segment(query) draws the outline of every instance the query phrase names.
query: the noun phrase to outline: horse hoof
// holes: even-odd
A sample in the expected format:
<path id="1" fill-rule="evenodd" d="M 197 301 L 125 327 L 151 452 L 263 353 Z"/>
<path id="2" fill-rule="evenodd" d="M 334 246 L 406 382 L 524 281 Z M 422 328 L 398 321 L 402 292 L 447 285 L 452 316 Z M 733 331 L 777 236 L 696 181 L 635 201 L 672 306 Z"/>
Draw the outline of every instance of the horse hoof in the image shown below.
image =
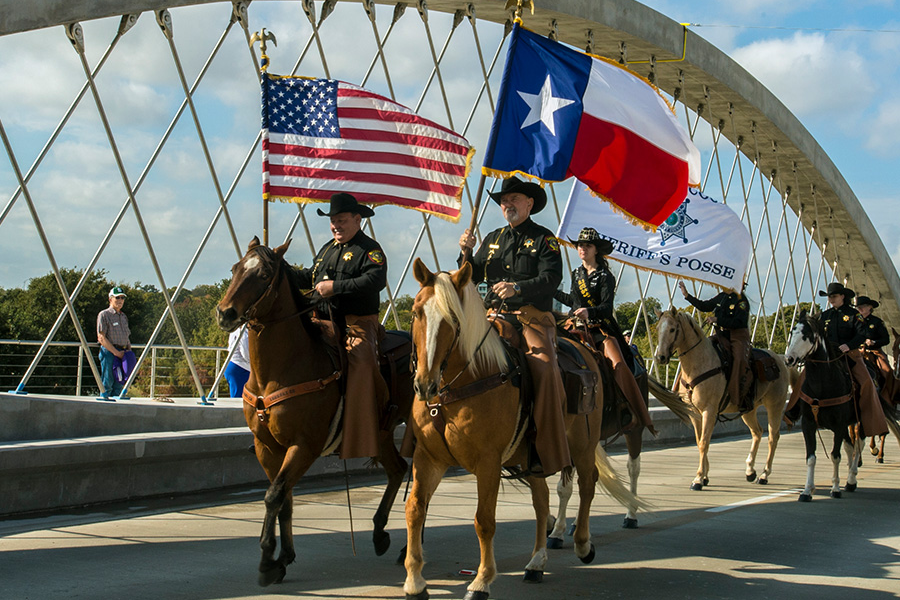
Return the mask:
<path id="1" fill-rule="evenodd" d="M 831 491 L 831 498 L 838 499 L 842 498 L 842 492 L 840 491 Z"/>
<path id="2" fill-rule="evenodd" d="M 547 540 L 546 548 L 551 549 L 561 549 L 563 546 L 563 540 L 559 538 L 549 537 Z"/>
<path id="3" fill-rule="evenodd" d="M 423 590 L 417 594 L 406 594 L 406 600 L 429 600 L 429 595 L 427 591 L 427 588 L 423 588 Z"/>
<path id="4" fill-rule="evenodd" d="M 566 534 L 570 536 L 573 536 L 576 528 L 576 523 L 573 521 L 566 530 Z"/>
<path id="5" fill-rule="evenodd" d="M 595 548 L 593 543 L 591 543 L 589 552 L 584 557 L 580 557 L 581 562 L 585 564 L 589 564 L 594 560 L 595 556 Z"/>
<path id="6" fill-rule="evenodd" d="M 382 531 L 373 533 L 373 542 L 376 555 L 381 556 L 386 553 L 390 546 L 390 533 Z"/>
<path id="7" fill-rule="evenodd" d="M 766 485 L 768 484 L 768 480 L 764 478 L 759 478 L 757 483 L 760 485 Z"/>
<path id="8" fill-rule="evenodd" d="M 812 496 L 808 494 L 800 494 L 799 498 L 798 496 L 798 501 L 803 502 L 811 502 L 812 498 Z"/>
<path id="9" fill-rule="evenodd" d="M 694 482 L 696 483 L 691 483 L 690 489 L 693 491 L 701 491 L 703 488 L 703 484 Z"/>
<path id="10" fill-rule="evenodd" d="M 525 569 L 523 581 L 527 583 L 541 583 L 543 580 L 543 571 L 530 569 Z"/>
<path id="11" fill-rule="evenodd" d="M 876 448 L 871 446 L 870 451 L 873 456 L 877 456 L 879 454 L 879 450 Z"/>
<path id="12" fill-rule="evenodd" d="M 487 592 L 481 591 L 475 591 L 469 590 L 464 597 L 464 600 L 488 600 L 489 596 Z"/>
<path id="13" fill-rule="evenodd" d="M 405 560 L 407 552 L 407 546 L 404 546 L 401 550 L 396 561 L 396 564 L 402 566 L 405 564 Z"/>
<path id="14" fill-rule="evenodd" d="M 702 482 L 704 486 L 708 486 L 709 482 L 709 479 L 707 478 L 703 478 L 703 482 Z"/>
<path id="15" fill-rule="evenodd" d="M 276 564 L 275 566 L 267 570 L 258 572 L 258 582 L 259 586 L 266 587 L 274 583 L 281 583 L 286 575 L 286 569 L 284 565 Z"/>
<path id="16" fill-rule="evenodd" d="M 844 488 L 845 491 L 850 492 L 855 492 L 857 489 L 857 484 L 855 484 L 847 483 Z"/>
<path id="17" fill-rule="evenodd" d="M 879 464 L 883 464 L 884 463 L 884 459 L 882 457 L 878 457 L 875 462 Z"/>
<path id="18" fill-rule="evenodd" d="M 757 477 L 757 473 L 754 471 L 751 473 L 746 475 L 746 477 L 747 481 L 752 483 L 752 482 L 756 481 Z"/>
<path id="19" fill-rule="evenodd" d="M 638 529 L 638 523 L 637 519 L 634 519 L 626 517 L 623 523 L 623 528 L 630 529 Z"/>

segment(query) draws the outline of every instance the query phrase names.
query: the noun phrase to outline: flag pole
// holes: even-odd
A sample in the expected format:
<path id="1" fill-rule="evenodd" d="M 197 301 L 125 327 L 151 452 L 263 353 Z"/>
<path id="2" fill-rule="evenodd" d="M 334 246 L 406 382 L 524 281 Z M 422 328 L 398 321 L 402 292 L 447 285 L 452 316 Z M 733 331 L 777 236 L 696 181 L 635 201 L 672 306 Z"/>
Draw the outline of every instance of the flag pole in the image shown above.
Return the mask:
<path id="1" fill-rule="evenodd" d="M 484 173 L 482 172 L 476 194 L 475 202 L 468 230 L 473 235 L 475 229 L 485 183 L 486 177 Z M 463 262 L 471 261 L 473 249 L 467 247 L 463 253 Z"/>
<path id="2" fill-rule="evenodd" d="M 263 28 L 258 32 L 254 32 L 250 38 L 249 43 L 251 50 L 254 43 L 260 41 L 260 62 L 261 78 L 265 78 L 269 64 L 269 58 L 266 53 L 267 51 L 267 41 L 271 41 L 277 48 L 277 40 L 273 33 Z M 263 245 L 268 246 L 268 207 L 269 203 L 267 199 L 263 197 Z"/>

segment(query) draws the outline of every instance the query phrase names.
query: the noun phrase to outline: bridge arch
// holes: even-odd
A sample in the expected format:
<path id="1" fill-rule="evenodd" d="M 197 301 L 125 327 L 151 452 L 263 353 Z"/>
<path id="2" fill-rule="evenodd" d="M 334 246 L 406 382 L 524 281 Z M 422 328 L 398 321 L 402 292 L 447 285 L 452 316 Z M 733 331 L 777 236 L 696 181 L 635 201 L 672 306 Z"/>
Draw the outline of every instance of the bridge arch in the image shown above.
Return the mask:
<path id="1" fill-rule="evenodd" d="M 523 15 L 526 27 L 579 48 L 625 62 L 669 95 L 704 154 L 704 188 L 740 212 L 754 239 L 754 257 L 748 293 L 757 301 L 756 339 L 771 342 L 777 331 L 789 329 L 791 316 L 783 308 L 816 300 L 816 291 L 834 278 L 879 301 L 887 324 L 900 325 L 900 277 L 866 213 L 833 162 L 795 116 L 776 97 L 732 59 L 682 25 L 633 0 L 536 0 L 536 13 Z M 144 22 L 158 18 L 164 32 L 167 17 L 157 12 L 171 8 L 172 56 L 176 70 L 182 71 L 176 42 L 197 32 L 178 30 L 182 18 L 189 10 L 212 10 L 221 19 L 208 25 L 212 31 L 226 24 L 207 61 L 213 61 L 220 43 L 245 46 L 250 33 L 262 25 L 289 39 L 294 29 L 293 49 L 302 49 L 296 64 L 320 74 L 336 53 L 362 50 L 347 47 L 348 35 L 357 35 L 361 47 L 375 51 L 358 65 L 335 60 L 330 76 L 358 82 L 362 71 L 377 92 L 395 96 L 441 122 L 467 132 L 476 147 L 482 147 L 502 64 L 510 15 L 503 0 L 407 0 L 403 1 L 293 0 L 238 2 L 223 0 L 121 0 L 113 3 L 82 0 L 0 0 L 0 38 L 14 39 L 70 23 L 111 22 L 124 15 L 143 15 Z M 222 245 L 238 253 L 243 244 L 242 215 L 229 198 L 257 184 L 253 148 L 231 173 L 216 172 L 211 159 L 206 161 L 217 187 L 208 211 L 216 214 L 203 237 L 198 237 L 194 259 L 182 272 L 183 264 L 167 270 L 157 265 L 156 250 L 142 226 L 138 227 L 163 290 L 180 276 L 183 286 L 210 242 Z M 388 224 L 374 223 L 381 238 L 391 237 L 390 243 L 406 243 L 405 260 L 394 259 L 390 285 L 393 294 L 409 291 L 407 270 L 414 254 L 430 254 L 436 263 L 449 263 L 460 227 L 404 214 Z M 15 203 L 28 202 L 29 172 L 42 169 L 40 157 L 29 170 L 22 157 L 29 156 L 13 139 L 5 144 L 7 154 L 20 173 L 0 170 L 0 189 L 11 192 L 0 213 L 0 232 Z M 621 285 L 643 299 L 652 292 L 671 302 L 676 289 L 667 279 L 634 272 L 634 279 L 620 271 Z M 411 57 L 389 53 L 392 45 L 413 35 L 424 59 L 418 71 L 405 70 L 406 80 L 391 81 L 392 61 L 400 62 Z M 301 210 L 295 211 L 277 233 L 288 235 L 300 228 L 310 249 L 318 235 Z M 179 115 L 196 115 L 197 138 L 204 141 L 212 115 L 184 100 Z M 116 53 L 135 52 L 127 33 L 135 20 L 123 19 Z M 256 48 L 237 67 L 244 72 L 259 69 Z M 140 192 L 123 188 L 128 201 L 136 214 L 143 201 Z M 272 69 L 285 73 L 296 58 L 284 52 Z M 568 187 L 558 183 L 552 195 L 558 211 Z M 460 64 L 468 61 L 470 86 L 460 86 Z M 110 239 L 106 235 L 88 265 L 93 268 Z M 9 127 L 9 107 L 0 103 L 0 123 Z M 395 235 L 396 224 L 413 228 L 417 235 Z M 93 93 L 86 71 L 81 103 Z M 162 153 L 169 134 L 160 126 L 158 147 Z M 92 56 L 91 70 L 106 61 L 94 49 Z M 182 72 L 185 99 L 193 97 L 188 78 Z M 200 84 L 207 67 L 197 64 L 195 85 Z M 35 198 L 42 211 L 54 210 L 46 199 Z M 131 171 L 126 188 L 144 180 Z M 200 396 L 205 394 L 204 384 L 193 374 Z M 36 231 L 44 238 L 40 218 L 33 219 Z M 275 13 L 293 20 L 268 21 Z M 474 187 L 465 195 L 470 211 Z M 22 379 L 26 382 L 42 352 Z M 156 154 L 144 166 L 152 171 Z M 54 268 L 57 260 L 45 246 Z M 162 314 L 159 326 L 172 317 Z M 86 42 L 103 47 L 98 38 Z M 468 28 L 466 37 L 454 32 Z M 77 297 L 78 288 L 66 292 Z"/>

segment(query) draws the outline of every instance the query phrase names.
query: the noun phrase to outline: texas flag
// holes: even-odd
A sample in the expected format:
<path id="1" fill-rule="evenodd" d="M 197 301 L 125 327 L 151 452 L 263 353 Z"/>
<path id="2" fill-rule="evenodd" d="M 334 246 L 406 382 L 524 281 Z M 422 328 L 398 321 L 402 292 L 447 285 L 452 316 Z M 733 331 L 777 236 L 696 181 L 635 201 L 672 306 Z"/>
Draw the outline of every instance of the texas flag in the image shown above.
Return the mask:
<path id="1" fill-rule="evenodd" d="M 659 92 L 645 80 L 616 64 L 581 53 L 516 25 L 511 36 L 507 60 L 482 171 L 487 176 L 504 177 L 520 173 L 548 182 L 558 182 L 574 176 L 633 220 L 656 228 L 682 204 L 689 186 L 700 184 L 700 154 L 686 132 L 677 123 L 674 112 Z"/>

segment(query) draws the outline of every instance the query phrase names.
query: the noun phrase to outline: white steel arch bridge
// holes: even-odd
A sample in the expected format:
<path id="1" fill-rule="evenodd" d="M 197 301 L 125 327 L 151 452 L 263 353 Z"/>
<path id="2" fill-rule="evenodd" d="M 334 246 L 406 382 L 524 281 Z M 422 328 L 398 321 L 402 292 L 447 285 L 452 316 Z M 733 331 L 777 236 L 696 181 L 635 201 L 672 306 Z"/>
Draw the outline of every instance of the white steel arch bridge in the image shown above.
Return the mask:
<path id="1" fill-rule="evenodd" d="M 266 0 L 242 1 L 214 0 L 0 0 L 0 45 L 4 59 L 22 64 L 0 95 L 0 122 L 7 164 L 0 171 L 0 250 L 7 256 L 41 251 L 47 258 L 66 304 L 18 386 L 24 389 L 62 321 L 72 318 L 99 387 L 99 372 L 89 350 L 92 323 L 79 323 L 73 308 L 84 281 L 68 290 L 59 274 L 61 266 L 80 264 L 87 274 L 100 267 L 122 279 L 142 273 L 160 289 L 167 303 L 152 337 L 170 320 L 177 330 L 199 397 L 207 396 L 173 309 L 173 300 L 188 283 L 222 279 L 251 236 L 260 232 L 258 53 L 247 41 L 263 26 L 277 35 L 279 47 L 269 47 L 273 73 L 326 76 L 364 85 L 464 134 L 478 150 L 485 146 L 512 18 L 504 0 Z M 535 13 L 522 15 L 526 27 L 592 53 L 620 60 L 658 86 L 669 98 L 704 156 L 703 190 L 739 212 L 755 243 L 748 288 L 757 319 L 753 324 L 756 343 L 768 344 L 791 328 L 792 307 L 816 300 L 816 292 L 834 279 L 881 302 L 880 314 L 889 325 L 900 326 L 900 279 L 868 216 L 837 168 L 803 126 L 778 99 L 733 60 L 683 26 L 632 0 L 536 0 Z M 389 297 L 415 292 L 407 272 L 415 255 L 438 267 L 453 267 L 459 234 L 471 214 L 478 174 L 475 167 L 465 194 L 462 223 L 452 224 L 393 207 L 380 208 L 368 227 L 390 256 Z M 272 205 L 270 243 L 294 236 L 292 263 L 306 263 L 329 233 L 303 206 Z M 652 295 L 670 304 L 676 289 L 673 280 L 622 267 L 617 301 L 642 300 Z M 551 185 L 552 209 L 537 220 L 554 228 L 571 183 Z M 45 273 L 47 267 L 27 273 L 25 261 L 12 261 L 0 275 L 19 281 Z M 479 218 L 481 229 L 490 230 L 499 217 L 489 207 Z M 129 249 L 127 258 L 115 248 L 124 242 Z"/>

